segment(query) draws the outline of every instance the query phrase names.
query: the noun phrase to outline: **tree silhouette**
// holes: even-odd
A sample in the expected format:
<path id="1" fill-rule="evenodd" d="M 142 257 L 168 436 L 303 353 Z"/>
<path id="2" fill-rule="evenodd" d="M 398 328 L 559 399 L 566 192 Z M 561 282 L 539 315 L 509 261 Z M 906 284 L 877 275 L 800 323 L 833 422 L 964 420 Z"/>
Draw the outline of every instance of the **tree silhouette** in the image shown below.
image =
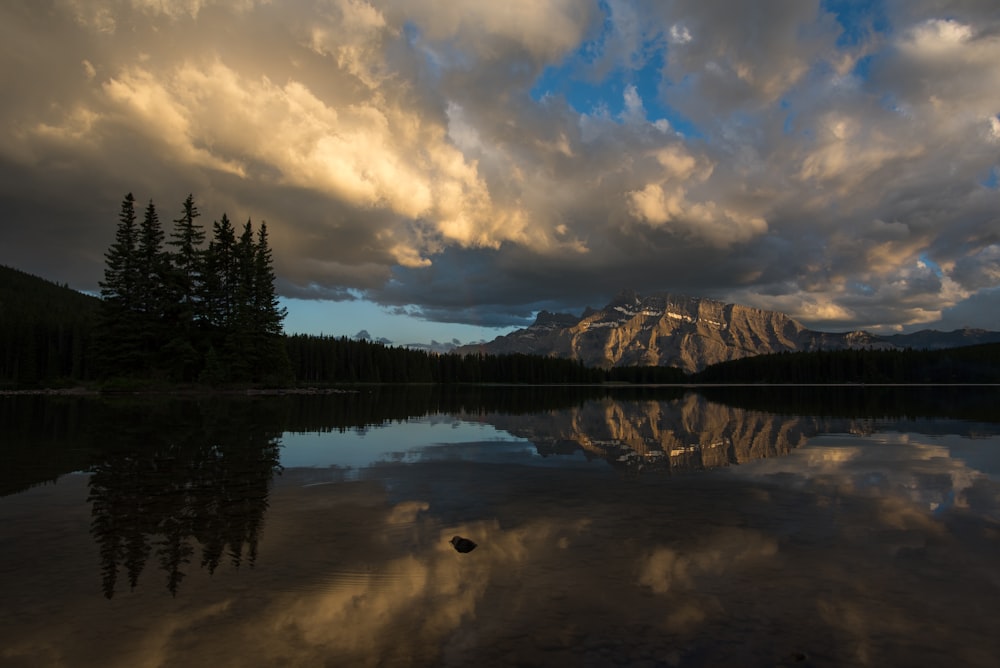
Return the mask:
<path id="1" fill-rule="evenodd" d="M 265 223 L 255 232 L 249 219 L 238 239 L 226 213 L 213 224 L 213 238 L 205 248 L 205 232 L 197 220 L 201 215 L 191 194 L 185 200 L 168 241 L 169 251 L 163 251 L 164 236 L 153 201 L 148 204 L 142 224 L 137 226 L 132 193 L 124 199 L 114 242 L 106 254 L 105 279 L 102 283 L 102 325 L 98 330 L 104 377 L 164 378 L 175 381 L 288 383 L 292 380 L 281 326 L 287 311 L 280 307 L 274 285 L 273 259 Z"/>

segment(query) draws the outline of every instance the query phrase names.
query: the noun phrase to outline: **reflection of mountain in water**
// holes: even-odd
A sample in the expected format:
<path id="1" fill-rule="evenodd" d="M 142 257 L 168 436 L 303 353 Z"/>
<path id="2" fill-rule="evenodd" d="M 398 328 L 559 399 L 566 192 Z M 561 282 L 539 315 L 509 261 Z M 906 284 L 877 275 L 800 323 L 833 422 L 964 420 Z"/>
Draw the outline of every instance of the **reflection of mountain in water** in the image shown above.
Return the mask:
<path id="1" fill-rule="evenodd" d="M 787 417 L 713 403 L 694 393 L 690 393 L 677 400 L 618 401 L 610 397 L 584 403 L 576 407 L 527 416 L 493 415 L 484 418 L 490 423 L 515 435 L 531 440 L 542 455 L 568 454 L 581 449 L 589 456 L 607 459 L 613 465 L 636 470 L 658 470 L 681 471 L 720 467 L 752 460 L 783 455 L 800 446 L 817 431 L 815 422 L 809 418 Z"/>
<path id="2" fill-rule="evenodd" d="M 611 394 L 567 408 L 552 409 L 530 415 L 476 414 L 468 419 L 481 420 L 533 442 L 541 455 L 570 454 L 582 450 L 587 456 L 605 459 L 615 466 L 636 470 L 684 471 L 719 467 L 787 454 L 821 432 L 866 435 L 881 432 L 912 432 L 934 435 L 952 434 L 974 439 L 1000 434 L 1000 425 L 995 420 L 995 405 L 1000 396 L 996 388 L 856 387 L 747 387 L 739 388 L 699 388 L 698 392 L 623 398 Z M 945 419 L 955 413 L 965 419 Z"/>
<path id="3" fill-rule="evenodd" d="M 229 403 L 207 406 L 187 402 L 158 405 L 142 404 L 132 411 L 115 411 L 116 425 L 106 424 L 106 437 L 114 442 L 114 449 L 91 469 L 89 500 L 92 504 L 92 533 L 98 542 L 102 565 L 102 584 L 105 597 L 113 597 L 120 570 L 125 569 L 130 587 L 135 588 L 147 560 L 153 554 L 167 575 L 167 588 L 175 596 L 195 551 L 194 543 L 201 545 L 201 566 L 213 572 L 225 557 L 237 568 L 244 562 L 254 563 L 272 476 L 279 469 L 280 425 L 268 426 L 255 403 Z"/>

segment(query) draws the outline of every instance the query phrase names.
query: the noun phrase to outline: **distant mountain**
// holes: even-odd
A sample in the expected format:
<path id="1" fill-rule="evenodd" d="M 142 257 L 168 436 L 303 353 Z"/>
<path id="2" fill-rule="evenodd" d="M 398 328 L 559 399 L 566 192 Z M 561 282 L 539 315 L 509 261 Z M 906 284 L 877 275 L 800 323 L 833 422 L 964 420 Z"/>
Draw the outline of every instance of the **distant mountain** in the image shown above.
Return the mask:
<path id="1" fill-rule="evenodd" d="M 719 362 L 770 353 L 861 348 L 875 349 L 944 348 L 1000 341 L 1000 333 L 981 330 L 961 330 L 946 333 L 927 330 L 907 335 L 878 336 L 864 331 L 832 333 L 809 330 L 785 314 L 707 299 L 661 294 L 643 297 L 632 291 L 624 291 L 600 310 L 588 309 L 579 317 L 541 311 L 532 325 L 480 345 L 459 347 L 456 352 L 467 354 L 478 352 L 493 354 L 523 353 L 581 360 L 585 365 L 606 368 L 618 366 L 673 366 L 692 373 Z"/>
<path id="2" fill-rule="evenodd" d="M 923 330 L 909 334 L 883 336 L 882 340 L 899 348 L 935 350 L 990 343 L 1000 343 L 1000 332 L 969 328 L 965 328 L 948 332 L 943 332 L 931 329 Z"/>

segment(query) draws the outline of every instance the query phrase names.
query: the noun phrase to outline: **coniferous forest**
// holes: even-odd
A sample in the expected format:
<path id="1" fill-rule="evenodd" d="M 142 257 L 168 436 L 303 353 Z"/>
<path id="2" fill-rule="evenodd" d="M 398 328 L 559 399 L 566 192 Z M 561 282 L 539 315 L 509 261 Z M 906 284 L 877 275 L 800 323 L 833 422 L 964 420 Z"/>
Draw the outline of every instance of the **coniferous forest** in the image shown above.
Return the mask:
<path id="1" fill-rule="evenodd" d="M 640 384 L 820 383 L 1000 383 L 1000 343 L 941 350 L 842 350 L 764 355 L 716 364 L 690 376 L 673 367 L 590 368 L 577 361 L 520 354 L 500 355 L 437 354 L 348 338 L 283 333 L 284 310 L 277 299 L 267 224 L 234 226 L 225 213 L 206 230 L 192 195 L 186 198 L 167 232 L 152 200 L 139 212 L 131 192 L 122 199 L 113 241 L 105 253 L 105 268 L 98 299 L 7 267 L 0 267 L 0 388 L 57 387 L 96 382 L 106 389 L 185 384 L 206 386 L 275 387 L 330 385 L 341 383 L 460 383 L 591 384 L 609 382 Z"/>

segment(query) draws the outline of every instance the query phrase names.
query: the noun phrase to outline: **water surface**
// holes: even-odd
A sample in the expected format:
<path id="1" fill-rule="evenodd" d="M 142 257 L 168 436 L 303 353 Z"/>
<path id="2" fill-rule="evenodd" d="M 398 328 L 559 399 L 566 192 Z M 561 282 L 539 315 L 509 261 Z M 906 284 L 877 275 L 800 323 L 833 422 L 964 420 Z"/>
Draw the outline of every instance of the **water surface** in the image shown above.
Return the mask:
<path id="1" fill-rule="evenodd" d="M 379 389 L 325 396 L 184 400 L 0 398 L 0 435 L 5 461 L 0 500 L 0 666 L 635 665 L 664 666 L 771 665 L 994 665 L 1000 646 L 995 629 L 1000 589 L 1000 427 L 995 390 L 839 390 L 830 394 L 714 391 L 479 390 Z M 461 555 L 447 541 L 456 534 L 474 539 L 477 549 Z"/>

